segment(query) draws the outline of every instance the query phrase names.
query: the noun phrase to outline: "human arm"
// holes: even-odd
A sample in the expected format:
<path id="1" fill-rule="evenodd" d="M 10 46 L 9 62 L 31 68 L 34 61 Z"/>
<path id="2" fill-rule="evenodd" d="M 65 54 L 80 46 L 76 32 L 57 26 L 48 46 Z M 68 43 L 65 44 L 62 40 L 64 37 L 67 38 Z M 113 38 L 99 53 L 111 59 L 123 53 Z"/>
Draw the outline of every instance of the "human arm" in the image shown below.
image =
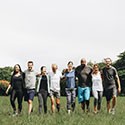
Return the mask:
<path id="1" fill-rule="evenodd" d="M 103 70 L 100 71 L 100 72 L 102 80 L 104 80 Z"/>
<path id="2" fill-rule="evenodd" d="M 12 77 L 13 73 L 12 71 L 11 76 L 11 80 L 9 85 L 6 91 L 6 93 L 7 95 L 12 85 L 12 79 L 13 75 Z"/>
<path id="3" fill-rule="evenodd" d="M 61 74 L 61 71 L 60 74 L 60 78 L 61 80 L 65 80 L 66 79 L 65 75 L 66 73 L 66 69 L 64 69 Z"/>
<path id="4" fill-rule="evenodd" d="M 117 81 L 118 87 L 118 92 L 120 93 L 121 92 L 121 88 L 119 76 L 117 75 L 115 76 Z"/>
<path id="5" fill-rule="evenodd" d="M 7 96 L 8 94 L 8 93 L 11 87 L 11 85 L 10 83 L 6 91 Z"/>

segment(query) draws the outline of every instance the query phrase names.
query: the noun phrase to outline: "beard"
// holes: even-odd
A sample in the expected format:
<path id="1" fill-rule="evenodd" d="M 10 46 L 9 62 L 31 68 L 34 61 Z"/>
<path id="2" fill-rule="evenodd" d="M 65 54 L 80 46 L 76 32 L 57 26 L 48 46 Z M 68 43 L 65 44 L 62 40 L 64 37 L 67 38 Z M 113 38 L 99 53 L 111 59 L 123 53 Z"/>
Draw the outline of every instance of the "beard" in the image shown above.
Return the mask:
<path id="1" fill-rule="evenodd" d="M 84 68 L 85 66 L 85 64 L 81 64 L 81 67 Z"/>

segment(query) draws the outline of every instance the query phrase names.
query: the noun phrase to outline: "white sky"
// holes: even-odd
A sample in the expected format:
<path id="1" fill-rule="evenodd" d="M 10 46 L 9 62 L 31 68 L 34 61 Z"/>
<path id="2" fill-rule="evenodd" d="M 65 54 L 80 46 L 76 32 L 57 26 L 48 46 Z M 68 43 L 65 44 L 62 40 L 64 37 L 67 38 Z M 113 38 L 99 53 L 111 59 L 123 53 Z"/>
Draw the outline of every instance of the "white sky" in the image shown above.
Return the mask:
<path id="1" fill-rule="evenodd" d="M 65 68 L 68 61 L 72 60 L 74 62 L 75 66 L 79 64 L 80 59 L 84 57 L 89 61 L 96 62 L 100 62 L 106 57 L 112 57 L 113 61 L 117 59 L 117 55 L 125 50 L 125 0 L 19 0 L 1 0 L 0 3 L 0 59 L 0 67 L 9 66 L 14 66 L 17 62 L 21 65 L 23 69 L 26 69 L 26 64 L 28 60 L 33 60 L 35 64 L 35 69 L 38 70 L 42 65 L 46 65 L 49 69 L 52 63 L 57 63 L 60 69 Z"/>

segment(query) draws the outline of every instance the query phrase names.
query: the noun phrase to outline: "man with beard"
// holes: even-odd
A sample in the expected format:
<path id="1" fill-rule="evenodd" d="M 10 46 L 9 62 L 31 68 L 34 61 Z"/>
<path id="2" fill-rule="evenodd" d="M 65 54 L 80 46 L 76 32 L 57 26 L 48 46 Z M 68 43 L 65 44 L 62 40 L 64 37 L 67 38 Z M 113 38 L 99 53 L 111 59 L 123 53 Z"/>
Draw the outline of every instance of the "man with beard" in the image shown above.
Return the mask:
<path id="1" fill-rule="evenodd" d="M 102 72 L 102 74 L 104 78 L 104 84 L 105 94 L 107 102 L 107 111 L 108 113 L 112 113 L 114 116 L 115 112 L 115 108 L 117 96 L 117 90 L 120 94 L 121 90 L 121 87 L 119 78 L 116 68 L 112 66 L 111 65 L 112 62 L 110 58 L 107 58 L 105 59 L 106 65 L 103 69 Z M 112 99 L 112 110 L 110 107 L 110 103 Z M 116 85 L 116 84 L 118 85 L 118 90 Z"/>
<path id="2" fill-rule="evenodd" d="M 87 107 L 87 113 L 89 110 L 89 105 L 90 95 L 92 83 L 91 77 L 92 69 L 91 67 L 86 65 L 86 59 L 82 58 L 84 59 L 81 59 L 81 65 L 77 67 L 75 71 L 76 75 L 76 76 L 78 79 L 78 102 L 81 103 L 81 107 L 83 111 L 84 113 L 85 111 L 85 103 Z"/>
<path id="3" fill-rule="evenodd" d="M 52 113 L 55 113 L 55 101 L 54 97 L 56 97 L 56 106 L 59 113 L 60 109 L 60 80 L 62 77 L 62 73 L 58 70 L 58 66 L 56 64 L 52 64 L 52 70 L 49 74 L 50 82 L 50 92 L 51 106 Z"/>

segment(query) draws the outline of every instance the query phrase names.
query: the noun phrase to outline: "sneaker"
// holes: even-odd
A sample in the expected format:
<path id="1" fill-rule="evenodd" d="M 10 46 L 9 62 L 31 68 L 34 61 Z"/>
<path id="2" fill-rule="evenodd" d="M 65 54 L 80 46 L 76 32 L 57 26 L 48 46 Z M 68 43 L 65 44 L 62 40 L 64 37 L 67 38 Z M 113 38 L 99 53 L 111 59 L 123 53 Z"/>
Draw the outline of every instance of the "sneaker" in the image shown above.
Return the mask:
<path id="1" fill-rule="evenodd" d="M 111 112 L 113 116 L 115 113 L 115 109 L 112 109 Z"/>
<path id="2" fill-rule="evenodd" d="M 94 114 L 97 114 L 99 112 L 95 111 L 94 110 Z"/>
<path id="3" fill-rule="evenodd" d="M 22 111 L 18 110 L 18 114 L 21 114 L 21 112 Z"/>
<path id="4" fill-rule="evenodd" d="M 17 116 L 19 114 L 15 111 L 14 110 L 13 116 Z"/>
<path id="5" fill-rule="evenodd" d="M 89 107 L 86 112 L 89 113 L 87 112 L 91 112 L 90 111 Z"/>
<path id="6" fill-rule="evenodd" d="M 70 110 L 67 111 L 68 115 L 70 115 Z"/>

